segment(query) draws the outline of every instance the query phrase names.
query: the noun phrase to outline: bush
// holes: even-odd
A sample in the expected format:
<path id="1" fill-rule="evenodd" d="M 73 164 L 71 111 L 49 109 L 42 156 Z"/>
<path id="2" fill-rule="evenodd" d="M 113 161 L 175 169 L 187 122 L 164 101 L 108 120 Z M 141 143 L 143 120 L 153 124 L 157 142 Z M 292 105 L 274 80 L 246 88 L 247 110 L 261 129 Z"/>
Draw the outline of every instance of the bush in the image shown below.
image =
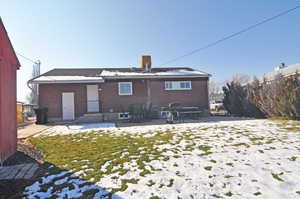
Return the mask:
<path id="1" fill-rule="evenodd" d="M 282 117 L 292 119 L 300 119 L 300 74 L 296 73 L 295 75 L 287 76 L 289 77 L 278 76 L 271 81 L 264 80 L 263 83 L 256 79 L 250 84 L 243 86 L 236 82 L 232 82 L 227 84 L 223 89 L 224 93 L 224 101 L 223 101 L 225 109 L 232 115 L 239 116 L 243 116 L 260 118 L 265 116 L 268 117 Z"/>
<path id="2" fill-rule="evenodd" d="M 256 100 L 256 105 L 264 112 L 265 112 L 268 117 L 282 117 L 292 119 L 299 119 L 300 115 L 300 80 L 299 82 L 300 73 L 295 73 L 297 74 L 288 77 L 278 76 L 272 81 L 268 81 L 264 80 L 260 85 L 255 87 L 258 89 Z"/>
<path id="3" fill-rule="evenodd" d="M 248 85 L 244 87 L 239 83 L 232 81 L 231 83 L 227 83 L 227 85 L 223 87 L 224 97 L 223 104 L 225 109 L 232 115 L 236 116 L 253 117 L 260 118 L 264 117 L 264 113 L 259 110 L 257 106 L 253 103 L 251 99 L 252 99 L 252 90 Z"/>

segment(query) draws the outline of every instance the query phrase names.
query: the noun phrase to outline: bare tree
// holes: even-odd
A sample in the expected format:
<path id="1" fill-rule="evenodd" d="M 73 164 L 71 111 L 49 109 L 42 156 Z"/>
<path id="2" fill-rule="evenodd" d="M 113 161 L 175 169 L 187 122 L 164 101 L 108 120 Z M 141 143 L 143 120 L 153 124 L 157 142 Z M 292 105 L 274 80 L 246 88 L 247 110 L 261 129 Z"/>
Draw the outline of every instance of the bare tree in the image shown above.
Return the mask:
<path id="1" fill-rule="evenodd" d="M 233 76 L 230 82 L 232 81 L 236 83 L 238 83 L 242 85 L 249 83 L 251 79 L 249 75 L 239 73 L 234 75 Z"/>
<path id="2" fill-rule="evenodd" d="M 212 100 L 217 100 L 221 98 L 222 98 L 223 94 L 222 90 L 221 89 L 221 85 L 223 84 L 214 81 L 210 81 L 209 84 L 209 99 Z"/>

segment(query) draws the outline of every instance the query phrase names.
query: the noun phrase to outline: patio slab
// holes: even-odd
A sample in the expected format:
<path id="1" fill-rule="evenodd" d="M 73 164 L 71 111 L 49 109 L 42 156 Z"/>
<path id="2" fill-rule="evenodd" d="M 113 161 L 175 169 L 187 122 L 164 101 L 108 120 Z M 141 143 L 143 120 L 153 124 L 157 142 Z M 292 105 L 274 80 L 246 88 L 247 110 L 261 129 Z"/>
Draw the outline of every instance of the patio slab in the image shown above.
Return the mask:
<path id="1" fill-rule="evenodd" d="M 46 125 L 42 125 L 33 124 L 19 128 L 18 129 L 18 139 L 21 139 L 29 137 L 37 134 L 43 131 L 52 127 L 53 126 Z"/>

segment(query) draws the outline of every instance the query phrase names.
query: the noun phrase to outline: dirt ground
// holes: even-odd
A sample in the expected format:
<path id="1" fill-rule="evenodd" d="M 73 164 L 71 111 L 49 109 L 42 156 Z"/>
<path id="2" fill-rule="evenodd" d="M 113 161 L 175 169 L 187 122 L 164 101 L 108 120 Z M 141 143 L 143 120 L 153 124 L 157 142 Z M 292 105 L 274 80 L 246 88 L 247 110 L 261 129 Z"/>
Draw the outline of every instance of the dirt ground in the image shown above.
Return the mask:
<path id="1" fill-rule="evenodd" d="M 3 166 L 9 166 L 27 163 L 38 163 L 41 167 L 42 163 L 42 157 L 41 153 L 30 144 L 27 140 L 23 139 L 19 139 L 18 142 L 18 151 L 13 155 L 6 160 L 3 164 Z M 22 198 L 25 187 L 31 184 L 36 180 L 36 176 L 34 176 L 34 178 L 30 180 L 0 180 L 0 199 L 17 199 Z"/>

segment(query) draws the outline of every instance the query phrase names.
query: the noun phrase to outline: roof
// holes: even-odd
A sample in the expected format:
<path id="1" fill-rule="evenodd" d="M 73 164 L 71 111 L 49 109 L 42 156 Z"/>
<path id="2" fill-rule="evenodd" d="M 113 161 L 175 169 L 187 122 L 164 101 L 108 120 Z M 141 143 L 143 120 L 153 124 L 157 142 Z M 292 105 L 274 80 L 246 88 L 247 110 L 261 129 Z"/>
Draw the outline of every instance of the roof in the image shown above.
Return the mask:
<path id="1" fill-rule="evenodd" d="M 7 32 L 4 25 L 2 20 L 0 16 L 0 29 L 1 27 L 4 33 L 4 36 L 8 42 L 10 49 L 11 50 L 14 57 L 14 59 L 17 69 L 21 68 L 19 67 L 21 66 L 17 56 L 15 52 L 12 44 L 10 40 Z M 1 29 L 0 32 L 1 34 Z M 0 44 L 1 46 L 1 42 Z"/>
<path id="2" fill-rule="evenodd" d="M 300 72 L 300 63 L 296 64 L 295 64 L 287 66 L 286 67 L 275 70 L 264 75 L 263 78 L 267 80 L 273 80 L 279 75 L 287 76 L 297 73 L 295 72 Z"/>
<path id="3" fill-rule="evenodd" d="M 96 77 L 78 76 L 63 76 L 59 75 L 61 76 L 40 76 L 33 80 L 33 82 L 41 84 L 44 83 L 91 83 L 104 82 L 103 78 L 101 77 Z"/>
<path id="4" fill-rule="evenodd" d="M 127 67 L 129 68 L 62 68 L 54 69 L 43 74 L 31 80 L 29 82 L 42 84 L 43 83 L 89 83 L 102 82 L 106 79 L 140 79 L 144 78 L 148 79 L 155 78 L 167 78 L 182 77 L 186 78 L 203 77 L 210 77 L 211 75 L 207 73 L 187 67 L 172 67 L 156 68 L 152 68 L 150 72 L 145 72 L 144 68 Z"/>

